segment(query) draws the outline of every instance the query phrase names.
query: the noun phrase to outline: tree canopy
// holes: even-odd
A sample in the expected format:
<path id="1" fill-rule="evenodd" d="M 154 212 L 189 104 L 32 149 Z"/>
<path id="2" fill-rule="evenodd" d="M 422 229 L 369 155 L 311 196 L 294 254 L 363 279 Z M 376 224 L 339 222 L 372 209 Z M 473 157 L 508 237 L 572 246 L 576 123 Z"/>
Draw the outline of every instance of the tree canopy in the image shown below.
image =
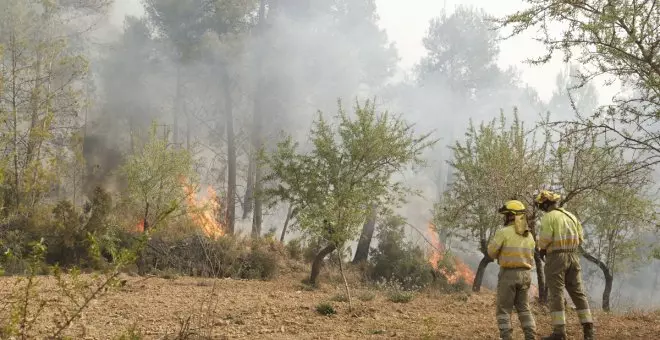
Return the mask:
<path id="1" fill-rule="evenodd" d="M 383 209 L 390 208 L 402 202 L 406 195 L 414 193 L 401 182 L 393 180 L 393 175 L 407 167 L 424 163 L 420 157 L 422 151 L 436 142 L 427 135 L 416 136 L 413 127 L 400 118 L 387 113 L 378 113 L 373 102 L 367 101 L 362 105 L 356 103 L 354 116 L 349 115 L 340 104 L 338 113 L 333 121 L 328 121 L 320 112 L 310 132 L 311 151 L 305 152 L 298 151 L 298 145 L 289 137 L 278 143 L 276 150 L 265 154 L 263 160 L 271 172 L 265 178 L 273 184 L 264 191 L 269 197 L 291 203 L 295 206 L 295 216 L 301 228 L 328 241 L 331 253 L 335 248 L 343 247 L 346 242 L 355 238 L 367 216 L 367 212 L 373 205 Z M 312 283 L 317 278 L 312 275 Z"/>

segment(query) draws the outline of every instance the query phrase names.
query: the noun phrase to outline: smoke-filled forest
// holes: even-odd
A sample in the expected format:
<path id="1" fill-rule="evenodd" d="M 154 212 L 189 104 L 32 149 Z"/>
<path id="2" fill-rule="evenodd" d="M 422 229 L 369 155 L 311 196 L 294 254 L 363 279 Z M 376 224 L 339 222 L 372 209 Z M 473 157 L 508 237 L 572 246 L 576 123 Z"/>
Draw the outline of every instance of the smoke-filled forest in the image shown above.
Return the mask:
<path id="1" fill-rule="evenodd" d="M 489 246 L 504 223 L 498 209 L 508 200 L 522 201 L 528 230 L 537 242 L 545 212 L 534 199 L 543 189 L 561 194 L 560 205 L 578 218 L 585 234 L 578 250 L 584 285 L 595 320 L 598 339 L 656 339 L 660 333 L 660 227 L 657 218 L 660 151 L 660 5 L 656 0 L 521 0 L 504 14 L 494 14 L 466 0 L 428 15 L 420 41 L 421 54 L 407 67 L 401 57 L 415 54 L 388 34 L 406 30 L 383 24 L 381 11 L 403 5 L 377 0 L 0 0 L 0 339 L 324 339 L 328 338 L 499 339 L 495 305 L 501 262 L 489 256 Z M 552 331 L 545 257 L 536 248 L 528 295 L 540 336 Z M 524 78 L 529 70 L 552 70 L 547 96 Z M 566 298 L 568 339 L 583 336 L 571 299 Z M 503 53 L 513 47 L 524 62 L 502 64 Z M 540 47 L 534 51 L 510 42 L 532 41 Z M 521 336 L 518 320 L 513 316 L 514 337 Z M 427 6 L 420 0 L 404 6 Z"/>

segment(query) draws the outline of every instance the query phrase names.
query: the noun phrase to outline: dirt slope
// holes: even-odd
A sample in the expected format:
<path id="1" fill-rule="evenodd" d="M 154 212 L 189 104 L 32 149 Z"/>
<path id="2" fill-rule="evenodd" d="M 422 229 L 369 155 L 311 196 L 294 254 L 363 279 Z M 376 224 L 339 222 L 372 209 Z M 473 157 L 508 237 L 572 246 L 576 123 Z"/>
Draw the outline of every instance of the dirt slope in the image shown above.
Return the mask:
<path id="1" fill-rule="evenodd" d="M 388 301 L 385 293 L 378 291 L 372 301 L 354 301 L 354 313 L 350 316 L 346 302 L 332 302 L 339 314 L 330 317 L 318 315 L 315 310 L 316 304 L 329 300 L 341 291 L 341 287 L 327 284 L 319 290 L 309 291 L 301 288 L 299 276 L 268 282 L 182 278 L 172 279 L 127 277 L 127 283 L 120 291 L 112 293 L 93 303 L 82 320 L 74 327 L 76 339 L 114 339 L 133 325 L 137 325 L 147 339 L 162 339 L 166 334 L 174 335 L 180 330 L 182 321 L 188 320 L 191 331 L 215 339 L 429 339 L 497 339 L 492 293 L 443 295 L 426 293 L 417 295 L 412 302 L 396 304 Z M 660 339 L 660 312 L 651 314 L 597 315 L 598 339 Z M 569 339 L 580 339 L 581 335 L 575 314 L 570 313 Z M 538 309 L 536 315 L 542 334 L 549 331 L 549 317 Z M 4 299 L 13 279 L 0 278 L 0 298 Z M 53 279 L 44 279 L 43 289 L 53 289 Z M 44 328 L 53 315 L 42 318 L 40 328 Z M 516 328 L 516 338 L 521 340 L 521 332 Z M 519 324 L 515 319 L 514 328 Z"/>

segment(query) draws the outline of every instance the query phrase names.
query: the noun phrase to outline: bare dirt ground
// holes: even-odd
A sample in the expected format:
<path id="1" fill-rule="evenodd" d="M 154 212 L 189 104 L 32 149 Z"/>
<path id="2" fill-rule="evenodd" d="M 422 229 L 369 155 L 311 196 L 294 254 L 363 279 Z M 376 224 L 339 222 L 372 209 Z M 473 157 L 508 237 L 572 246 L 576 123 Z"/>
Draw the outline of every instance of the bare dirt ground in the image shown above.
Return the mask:
<path id="1" fill-rule="evenodd" d="M 474 294 L 460 293 L 448 295 L 433 293 L 419 293 L 410 303 L 394 303 L 389 301 L 385 292 L 375 291 L 375 298 L 370 301 L 353 300 L 353 313 L 348 312 L 348 303 L 331 301 L 334 296 L 343 292 L 341 284 L 327 283 L 317 290 L 307 290 L 300 284 L 303 274 L 295 274 L 270 282 L 223 279 L 178 278 L 174 279 L 126 277 L 126 284 L 117 291 L 113 291 L 93 302 L 80 321 L 75 324 L 70 333 L 74 339 L 115 339 L 134 325 L 146 339 L 174 339 L 184 328 L 203 337 L 188 337 L 213 339 L 498 339 L 494 311 L 494 296 L 489 292 Z M 615 315 L 597 314 L 598 339 L 660 339 L 660 312 Z M 543 335 L 550 331 L 548 314 L 535 306 L 539 330 Z M 581 332 L 575 313 L 570 311 L 569 339 L 581 339 Z M 330 300 L 338 312 L 332 316 L 321 316 L 316 311 L 316 305 Z M 11 278 L 0 278 L 0 300 L 4 301 L 15 279 Z M 55 286 L 54 279 L 42 277 L 41 289 L 50 290 Z M 46 313 L 37 328 L 45 330 L 54 315 Z M 523 339 L 514 316 L 515 338 Z M 363 296 L 367 294 L 357 289 L 354 294 Z"/>

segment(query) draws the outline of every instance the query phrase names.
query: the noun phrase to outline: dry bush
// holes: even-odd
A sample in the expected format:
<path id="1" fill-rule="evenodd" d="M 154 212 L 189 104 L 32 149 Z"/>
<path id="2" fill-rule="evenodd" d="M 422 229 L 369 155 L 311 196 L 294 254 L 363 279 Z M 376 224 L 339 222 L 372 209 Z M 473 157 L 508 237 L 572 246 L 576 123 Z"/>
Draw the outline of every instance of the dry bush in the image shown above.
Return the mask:
<path id="1" fill-rule="evenodd" d="M 277 242 L 267 239 L 254 239 L 236 236 L 224 236 L 214 240 L 199 234 L 179 239 L 169 239 L 159 236 L 152 237 L 139 262 L 141 273 L 154 272 L 173 272 L 188 276 L 215 277 L 229 277 L 247 279 L 271 279 L 276 277 L 286 256 L 284 248 Z"/>

